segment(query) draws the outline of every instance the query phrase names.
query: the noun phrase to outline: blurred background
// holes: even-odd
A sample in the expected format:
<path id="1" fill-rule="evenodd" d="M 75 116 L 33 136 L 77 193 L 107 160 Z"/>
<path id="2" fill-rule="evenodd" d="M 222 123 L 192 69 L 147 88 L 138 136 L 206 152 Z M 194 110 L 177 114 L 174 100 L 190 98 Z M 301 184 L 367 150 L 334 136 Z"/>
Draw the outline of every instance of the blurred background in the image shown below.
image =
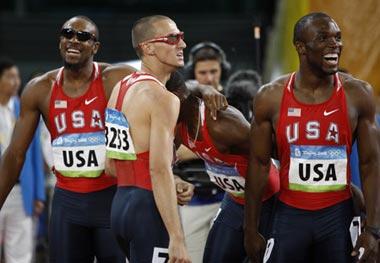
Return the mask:
<path id="1" fill-rule="evenodd" d="M 187 58 L 190 47 L 199 42 L 207 40 L 215 42 L 223 48 L 234 69 L 249 68 L 259 71 L 263 76 L 264 83 L 279 75 L 297 69 L 298 60 L 291 41 L 294 22 L 303 15 L 313 11 L 324 11 L 335 19 L 343 32 L 344 50 L 340 66 L 355 76 L 371 83 L 378 93 L 380 88 L 380 76 L 377 72 L 380 66 L 380 5 L 378 0 L 349 1 L 345 0 L 328 1 L 320 0 L 237 0 L 110 0 L 106 1 L 96 0 L 1 0 L 0 9 L 0 55 L 5 55 L 16 61 L 19 66 L 24 81 L 33 73 L 59 67 L 61 62 L 58 50 L 58 35 L 63 22 L 72 16 L 80 14 L 89 16 L 99 25 L 102 48 L 97 57 L 97 61 L 116 62 L 137 59 L 131 45 L 130 32 L 133 21 L 148 14 L 166 14 L 177 22 L 178 27 L 186 33 L 186 42 L 188 47 L 185 53 Z M 254 26 L 260 26 L 260 39 L 254 39 Z"/>

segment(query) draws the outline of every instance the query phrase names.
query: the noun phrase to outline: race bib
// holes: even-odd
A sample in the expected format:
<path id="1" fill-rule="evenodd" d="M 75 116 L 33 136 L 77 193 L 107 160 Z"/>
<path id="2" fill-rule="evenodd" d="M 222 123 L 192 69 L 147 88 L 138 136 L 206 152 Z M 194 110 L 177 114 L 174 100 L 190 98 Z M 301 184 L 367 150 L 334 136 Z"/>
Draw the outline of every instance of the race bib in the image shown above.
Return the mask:
<path id="1" fill-rule="evenodd" d="M 64 176 L 69 177 L 85 177 L 94 178 L 100 176 L 104 170 L 105 160 L 105 139 L 103 130 L 98 132 L 74 134 L 66 134 L 56 138 L 52 143 L 53 153 L 53 159 L 55 170 L 59 172 Z"/>
<path id="2" fill-rule="evenodd" d="M 314 146 L 290 145 L 290 156 L 289 179 L 289 189 L 292 190 L 307 192 L 327 192 L 344 190 L 347 184 L 347 155 L 345 146 Z"/>
<path id="3" fill-rule="evenodd" d="M 129 126 L 127 119 L 123 113 L 113 109 L 107 108 L 106 111 L 105 123 L 106 151 L 106 157 L 119 160 L 135 160 L 137 159 L 132 139 L 130 135 Z"/>
<path id="4" fill-rule="evenodd" d="M 237 197 L 243 198 L 244 196 L 245 179 L 239 173 L 236 167 L 227 166 L 223 165 L 219 165 L 215 164 L 205 161 L 206 170 L 209 176 L 211 181 L 217 185 L 225 191 L 228 192 Z"/>

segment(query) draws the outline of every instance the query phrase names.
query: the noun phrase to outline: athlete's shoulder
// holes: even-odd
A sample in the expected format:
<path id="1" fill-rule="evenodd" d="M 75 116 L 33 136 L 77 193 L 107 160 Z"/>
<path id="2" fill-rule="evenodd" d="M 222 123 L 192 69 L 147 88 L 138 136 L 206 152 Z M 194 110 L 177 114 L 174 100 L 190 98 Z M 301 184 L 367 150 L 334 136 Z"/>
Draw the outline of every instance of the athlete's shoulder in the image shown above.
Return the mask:
<path id="1" fill-rule="evenodd" d="M 367 82 L 354 77 L 352 75 L 344 73 L 338 73 L 343 86 L 345 89 L 345 90 L 353 92 L 363 92 L 368 94 L 372 94 L 373 90 L 370 84 Z"/>
<path id="2" fill-rule="evenodd" d="M 287 74 L 282 76 L 281 76 L 274 80 L 266 84 L 265 84 L 259 89 L 258 94 L 258 95 L 263 96 L 272 96 L 273 94 L 277 94 L 284 89 L 290 78 L 291 74 Z"/>
<path id="3" fill-rule="evenodd" d="M 104 69 L 103 74 L 103 78 L 115 78 L 119 80 L 123 79 L 126 76 L 136 71 L 137 70 L 133 67 L 123 63 L 119 63 L 119 64 L 110 65 Z"/>
<path id="4" fill-rule="evenodd" d="M 349 106 L 356 108 L 360 113 L 373 112 L 375 108 L 375 104 L 374 99 L 373 90 L 371 86 L 368 82 L 358 79 L 348 74 L 339 73 L 339 77 L 342 83 L 347 99 L 348 97 Z"/>
<path id="5" fill-rule="evenodd" d="M 54 69 L 36 77 L 30 80 L 26 85 L 24 90 L 26 91 L 31 89 L 32 90 L 49 90 L 51 89 L 53 84 L 56 79 L 59 69 Z"/>
<path id="6" fill-rule="evenodd" d="M 103 71 L 105 70 L 111 66 L 111 64 L 103 62 L 97 62 L 98 65 L 101 72 L 105 72 Z"/>
<path id="7" fill-rule="evenodd" d="M 277 112 L 280 106 L 282 99 L 284 89 L 290 79 L 291 74 L 287 74 L 278 78 L 271 82 L 262 86 L 256 95 L 254 101 L 254 114 L 256 118 L 271 119 Z"/>

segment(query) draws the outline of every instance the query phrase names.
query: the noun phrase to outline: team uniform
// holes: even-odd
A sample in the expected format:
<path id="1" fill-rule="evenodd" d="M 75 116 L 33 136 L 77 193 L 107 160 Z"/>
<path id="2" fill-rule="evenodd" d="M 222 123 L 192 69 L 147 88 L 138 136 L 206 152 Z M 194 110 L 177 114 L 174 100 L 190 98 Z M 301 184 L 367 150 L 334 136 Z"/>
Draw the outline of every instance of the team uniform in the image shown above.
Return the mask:
<path id="1" fill-rule="evenodd" d="M 248 155 L 223 154 L 219 152 L 213 143 L 208 131 L 205 117 L 206 109 L 203 102 L 199 103 L 200 121 L 200 132 L 202 136 L 202 140 L 192 141 L 189 135 L 187 127 L 185 123 L 181 123 L 178 127 L 183 144 L 190 149 L 205 161 L 206 170 L 212 181 L 226 192 L 220 208 L 213 225 L 209 233 L 203 258 L 203 262 L 241 262 L 245 259 L 246 255 L 244 247 L 243 224 L 244 218 L 244 195 L 245 179 L 248 163 Z M 272 164 L 268 181 L 268 187 L 263 199 L 263 206 L 260 221 L 260 232 L 265 234 L 270 221 L 274 199 L 274 194 L 279 190 L 279 181 L 277 169 Z"/>
<path id="2" fill-rule="evenodd" d="M 87 91 L 82 96 L 75 98 L 70 97 L 65 94 L 62 87 L 63 77 L 63 68 L 60 69 L 52 88 L 49 111 L 49 122 L 48 126 L 52 139 L 54 171 L 57 181 L 53 199 L 50 226 L 50 262 L 94 262 L 94 255 L 99 263 L 125 262 L 125 258 L 119 249 L 110 229 L 110 213 L 112 199 L 116 190 L 116 179 L 104 173 L 105 158 L 104 113 L 106 106 L 106 99 L 102 82 L 101 72 L 97 63 L 94 63 L 91 83 Z"/>
<path id="3" fill-rule="evenodd" d="M 115 160 L 115 168 L 118 181 L 118 188 L 112 204 L 111 219 L 111 227 L 115 235 L 120 246 L 131 262 L 165 262 L 168 258 L 169 235 L 155 203 L 153 194 L 149 166 L 149 151 L 141 153 L 135 154 L 132 141 L 129 132 L 129 125 L 125 116 L 121 111 L 123 100 L 126 93 L 130 87 L 139 82 L 144 81 L 155 81 L 164 87 L 164 85 L 151 75 L 145 73 L 135 72 L 122 80 L 116 104 L 115 109 L 107 108 L 106 114 L 107 152 L 107 156 Z"/>
<path id="4" fill-rule="evenodd" d="M 285 86 L 281 106 L 280 117 L 276 128 L 277 146 L 281 164 L 280 171 L 280 179 L 281 185 L 278 204 L 273 224 L 273 229 L 268 243 L 264 261 L 273 262 L 353 262 L 350 253 L 352 247 L 349 228 L 353 215 L 350 188 L 350 180 L 349 157 L 351 152 L 352 138 L 344 89 L 336 73 L 334 77 L 334 91 L 328 100 L 319 104 L 305 104 L 297 101 L 293 92 L 295 73 L 293 73 Z"/>

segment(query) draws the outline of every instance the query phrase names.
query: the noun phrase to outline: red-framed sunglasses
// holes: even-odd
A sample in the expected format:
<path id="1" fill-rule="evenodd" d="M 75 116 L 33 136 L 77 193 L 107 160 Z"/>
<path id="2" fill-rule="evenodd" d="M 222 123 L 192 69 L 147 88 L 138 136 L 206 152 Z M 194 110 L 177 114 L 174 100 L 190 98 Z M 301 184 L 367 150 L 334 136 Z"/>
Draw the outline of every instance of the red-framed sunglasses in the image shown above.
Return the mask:
<path id="1" fill-rule="evenodd" d="M 166 36 L 157 37 L 149 40 L 144 41 L 140 43 L 139 42 L 139 47 L 140 47 L 145 44 L 150 43 L 160 42 L 165 43 L 171 45 L 177 45 L 180 41 L 181 39 L 184 40 L 184 32 L 178 32 L 180 33 L 166 35 Z"/>

